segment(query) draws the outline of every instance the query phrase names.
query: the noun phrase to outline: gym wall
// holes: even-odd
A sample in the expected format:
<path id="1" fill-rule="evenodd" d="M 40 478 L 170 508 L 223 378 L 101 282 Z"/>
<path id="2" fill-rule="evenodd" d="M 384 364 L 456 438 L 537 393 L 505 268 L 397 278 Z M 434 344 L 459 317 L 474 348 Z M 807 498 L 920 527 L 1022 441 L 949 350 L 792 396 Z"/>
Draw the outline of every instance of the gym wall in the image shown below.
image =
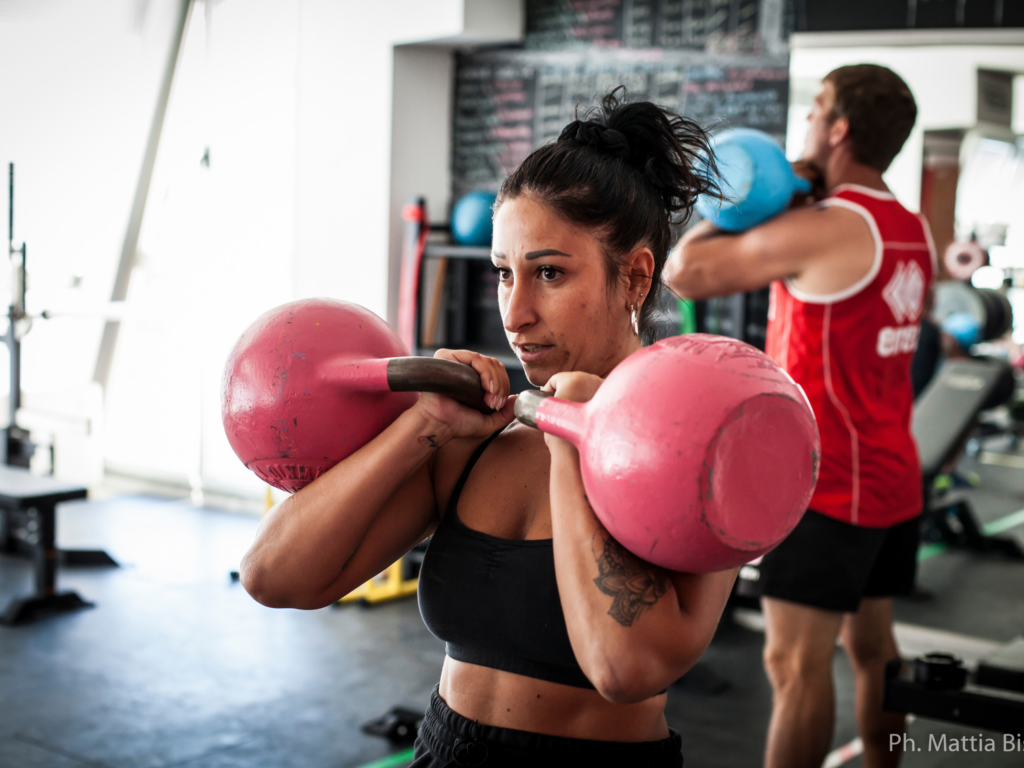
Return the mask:
<path id="1" fill-rule="evenodd" d="M 27 243 L 29 312 L 62 309 L 75 315 L 47 321 L 37 318 L 22 344 L 22 405 L 40 411 L 36 418 L 57 425 L 55 439 L 61 442 L 57 468 L 70 479 L 94 480 L 102 468 L 102 394 L 90 388 L 103 321 L 98 313 L 108 303 L 160 83 L 173 37 L 178 7 L 177 0 L 156 0 L 143 4 L 130 0 L 111 0 L 101 3 L 22 2 L 0 4 L 0 98 L 4 107 L 0 130 L 4 231 L 7 235 L 8 162 L 15 163 L 14 243 Z M 0 395 L 5 401 L 0 411 L 6 420 L 9 357 L 0 353 Z M 0 294 L 5 308 L 10 294 L 11 269 L 0 269 Z"/>
<path id="2" fill-rule="evenodd" d="M 138 256 L 129 287 L 130 315 L 122 324 L 106 396 L 106 431 L 102 453 L 107 469 L 202 490 L 261 498 L 265 487 L 232 455 L 220 425 L 219 392 L 223 363 L 235 338 L 262 310 L 284 301 L 321 294 L 356 301 L 382 315 L 387 314 L 394 57 L 396 46 L 493 44 L 522 36 L 518 0 L 396 0 L 354 3 L 329 0 L 193 0 L 140 234 Z M 109 299 L 180 0 L 122 1 L 101 4 L 7 3 L 0 12 L 0 62 L 8 76 L 0 86 L 9 117 L 0 128 L 4 159 L 17 162 L 17 240 L 28 242 L 30 312 L 85 304 L 95 316 L 39 322 L 23 342 L 25 401 L 44 389 L 89 388 L 103 324 L 97 307 Z M 97 482 L 95 462 L 72 479 Z M 69 289 L 75 274 L 82 275 L 79 288 Z"/>

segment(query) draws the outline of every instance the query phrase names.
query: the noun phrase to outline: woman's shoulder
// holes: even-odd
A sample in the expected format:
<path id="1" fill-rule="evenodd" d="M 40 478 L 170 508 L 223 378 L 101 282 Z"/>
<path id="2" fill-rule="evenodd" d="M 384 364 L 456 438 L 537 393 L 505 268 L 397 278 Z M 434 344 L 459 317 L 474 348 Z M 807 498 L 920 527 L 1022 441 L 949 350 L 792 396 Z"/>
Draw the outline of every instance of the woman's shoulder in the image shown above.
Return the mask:
<path id="1" fill-rule="evenodd" d="M 478 448 L 489 440 L 489 445 L 476 461 L 489 464 L 493 460 L 508 466 L 511 471 L 527 457 L 535 458 L 537 451 L 547 453 L 541 432 L 513 421 L 496 435 L 453 439 L 439 449 L 433 462 L 432 477 L 437 507 L 442 515 L 455 488 Z"/>

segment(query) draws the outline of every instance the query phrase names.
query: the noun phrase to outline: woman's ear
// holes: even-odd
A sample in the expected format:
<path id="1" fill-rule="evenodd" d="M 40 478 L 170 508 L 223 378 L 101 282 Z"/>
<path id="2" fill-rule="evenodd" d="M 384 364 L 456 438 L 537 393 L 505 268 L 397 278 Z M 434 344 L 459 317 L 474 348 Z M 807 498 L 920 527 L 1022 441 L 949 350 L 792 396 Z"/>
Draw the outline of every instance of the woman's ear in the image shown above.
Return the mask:
<path id="1" fill-rule="evenodd" d="M 641 294 L 645 296 L 649 295 L 652 277 L 655 266 L 655 261 L 652 251 L 647 247 L 642 247 L 633 250 L 627 257 L 620 270 L 628 304 L 642 304 Z"/>

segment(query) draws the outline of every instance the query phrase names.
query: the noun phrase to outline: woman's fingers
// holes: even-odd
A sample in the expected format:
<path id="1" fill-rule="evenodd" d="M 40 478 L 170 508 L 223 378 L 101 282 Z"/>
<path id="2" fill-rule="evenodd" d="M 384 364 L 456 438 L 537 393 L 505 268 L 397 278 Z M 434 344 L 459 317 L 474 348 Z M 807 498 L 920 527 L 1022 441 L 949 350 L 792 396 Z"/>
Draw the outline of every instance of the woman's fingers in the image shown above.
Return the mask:
<path id="1" fill-rule="evenodd" d="M 484 417 L 487 423 L 487 427 L 484 433 L 490 434 L 507 425 L 514 419 L 514 409 L 515 395 L 505 401 L 500 408 L 493 413 Z"/>
<path id="2" fill-rule="evenodd" d="M 468 350 L 458 350 L 440 349 L 435 352 L 434 357 L 456 361 L 471 366 L 479 375 L 481 385 L 485 392 L 484 400 L 487 405 L 497 411 L 502 409 L 507 402 L 510 389 L 510 385 L 507 372 L 502 364 L 496 359 Z"/>
<path id="3" fill-rule="evenodd" d="M 603 381 L 602 377 L 580 372 L 561 372 L 553 375 L 543 387 L 543 391 L 553 392 L 558 398 L 579 402 L 585 402 L 591 399 Z"/>

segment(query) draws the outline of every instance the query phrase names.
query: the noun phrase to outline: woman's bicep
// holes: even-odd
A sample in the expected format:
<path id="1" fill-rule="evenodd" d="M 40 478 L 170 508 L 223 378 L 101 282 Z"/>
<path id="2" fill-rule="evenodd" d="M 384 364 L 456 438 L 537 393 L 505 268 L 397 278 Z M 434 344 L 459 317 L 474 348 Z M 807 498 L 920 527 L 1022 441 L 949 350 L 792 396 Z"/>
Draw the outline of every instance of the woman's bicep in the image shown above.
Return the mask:
<path id="1" fill-rule="evenodd" d="M 437 512 L 429 466 L 424 464 L 400 486 L 381 509 L 356 550 L 343 567 L 340 575 L 330 586 L 324 596 L 323 604 L 329 604 L 339 599 L 384 570 L 432 533 L 437 521 Z"/>

